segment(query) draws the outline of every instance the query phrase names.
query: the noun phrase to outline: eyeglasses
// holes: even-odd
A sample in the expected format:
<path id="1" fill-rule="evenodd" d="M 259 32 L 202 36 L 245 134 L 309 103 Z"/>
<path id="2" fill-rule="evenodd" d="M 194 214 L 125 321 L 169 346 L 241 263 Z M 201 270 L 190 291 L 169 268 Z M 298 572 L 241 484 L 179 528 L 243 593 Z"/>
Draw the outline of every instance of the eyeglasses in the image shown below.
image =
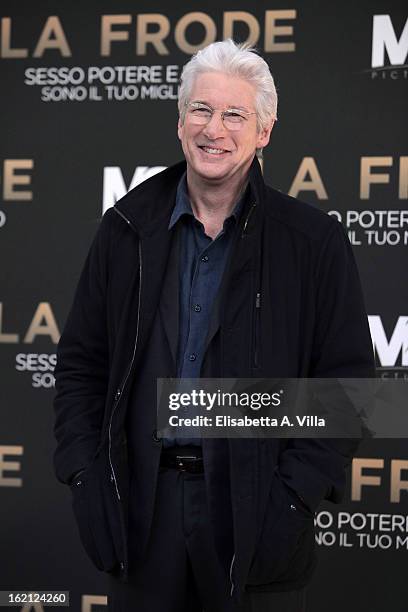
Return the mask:
<path id="1" fill-rule="evenodd" d="M 256 112 L 249 112 L 238 109 L 230 108 L 224 111 L 219 111 L 199 102 L 187 102 L 186 104 L 189 121 L 196 125 L 205 125 L 209 123 L 212 117 L 215 112 L 220 112 L 223 124 L 228 130 L 234 131 L 242 129 L 242 128 L 248 120 L 247 117 L 251 115 L 256 115 Z"/>

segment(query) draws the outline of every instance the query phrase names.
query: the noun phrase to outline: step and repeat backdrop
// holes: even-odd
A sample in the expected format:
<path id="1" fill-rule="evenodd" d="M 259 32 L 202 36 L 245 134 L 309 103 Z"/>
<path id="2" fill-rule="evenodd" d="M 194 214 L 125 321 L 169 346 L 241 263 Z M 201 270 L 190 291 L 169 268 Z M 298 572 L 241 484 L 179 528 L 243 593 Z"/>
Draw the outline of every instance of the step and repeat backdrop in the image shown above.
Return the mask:
<path id="1" fill-rule="evenodd" d="M 202 46 L 227 37 L 254 43 L 270 65 L 279 93 L 279 119 L 264 155 L 263 170 L 268 183 L 337 217 L 347 229 L 360 269 L 379 378 L 408 378 L 408 150 L 407 143 L 408 23 L 405 2 L 364 0 L 352 4 L 314 0 L 190 2 L 169 3 L 156 0 L 67 2 L 14 2 L 2 0 L 0 16 L 1 131 L 0 188 L 0 348 L 1 368 L 0 455 L 0 590 L 70 590 L 71 609 L 80 612 L 99 612 L 107 609 L 105 575 L 94 570 L 82 550 L 70 506 L 70 490 L 57 482 L 53 473 L 53 411 L 55 350 L 85 257 L 102 213 L 137 183 L 183 158 L 176 132 L 178 83 L 183 64 Z M 365 441 L 349 470 L 346 496 L 342 505 L 322 504 L 316 518 L 316 536 L 320 561 L 310 591 L 310 612 L 364 612 L 408 612 L 408 444 L 404 439 Z M 38 604 L 21 606 L 21 612 L 44 610 Z"/>

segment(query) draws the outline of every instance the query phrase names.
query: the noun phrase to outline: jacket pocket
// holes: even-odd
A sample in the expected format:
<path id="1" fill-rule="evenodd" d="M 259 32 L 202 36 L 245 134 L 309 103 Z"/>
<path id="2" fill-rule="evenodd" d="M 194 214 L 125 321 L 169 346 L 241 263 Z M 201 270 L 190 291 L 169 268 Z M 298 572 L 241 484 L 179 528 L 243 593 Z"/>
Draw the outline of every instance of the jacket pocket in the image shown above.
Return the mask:
<path id="1" fill-rule="evenodd" d="M 111 527 L 113 517 L 109 516 L 113 509 L 109 504 L 107 495 L 113 495 L 109 490 L 105 490 L 103 479 L 98 472 L 99 462 L 97 459 L 74 479 L 70 486 L 72 493 L 72 506 L 81 541 L 87 555 L 98 569 L 104 571 L 111 571 L 117 565 L 118 561 L 114 545 Z"/>
<path id="2" fill-rule="evenodd" d="M 276 472 L 272 482 L 269 499 L 266 510 L 263 524 L 260 531 L 257 544 L 247 580 L 247 585 L 252 586 L 264 585 L 275 582 L 295 581 L 307 573 L 313 561 L 314 549 L 314 514 L 298 503 L 296 494 L 287 486 Z"/>

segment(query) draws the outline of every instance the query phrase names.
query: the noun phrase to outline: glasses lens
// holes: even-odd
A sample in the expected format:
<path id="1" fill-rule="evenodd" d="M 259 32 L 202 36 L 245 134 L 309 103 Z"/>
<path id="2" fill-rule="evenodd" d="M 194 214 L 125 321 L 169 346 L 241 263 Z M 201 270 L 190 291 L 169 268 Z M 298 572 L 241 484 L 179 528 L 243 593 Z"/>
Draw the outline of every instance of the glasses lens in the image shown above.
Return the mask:
<path id="1" fill-rule="evenodd" d="M 210 120 L 212 115 L 212 111 L 208 107 L 204 106 L 194 105 L 189 105 L 189 115 L 192 122 L 196 124 L 205 124 Z"/>
<path id="2" fill-rule="evenodd" d="M 247 119 L 243 115 L 236 111 L 224 111 L 224 124 L 231 130 L 237 130 L 241 129 Z"/>
<path id="3" fill-rule="evenodd" d="M 228 123 L 241 123 L 245 121 L 245 117 L 241 114 L 236 111 L 225 111 L 224 114 L 224 120 L 228 121 Z"/>

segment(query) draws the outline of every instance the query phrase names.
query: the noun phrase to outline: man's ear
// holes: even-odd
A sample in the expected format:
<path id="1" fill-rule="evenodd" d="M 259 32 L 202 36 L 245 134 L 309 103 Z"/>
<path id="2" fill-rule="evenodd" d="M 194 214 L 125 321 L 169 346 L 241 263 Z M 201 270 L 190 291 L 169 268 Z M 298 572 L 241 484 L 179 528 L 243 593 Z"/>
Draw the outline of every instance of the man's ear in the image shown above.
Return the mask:
<path id="1" fill-rule="evenodd" d="M 182 138 L 182 134 L 183 126 L 180 116 L 178 120 L 178 125 L 177 130 L 178 136 L 181 141 Z"/>
<path id="2" fill-rule="evenodd" d="M 265 147 L 269 143 L 270 137 L 275 122 L 275 118 L 268 127 L 266 127 L 261 130 L 258 136 L 257 144 L 257 148 L 261 148 Z"/>

